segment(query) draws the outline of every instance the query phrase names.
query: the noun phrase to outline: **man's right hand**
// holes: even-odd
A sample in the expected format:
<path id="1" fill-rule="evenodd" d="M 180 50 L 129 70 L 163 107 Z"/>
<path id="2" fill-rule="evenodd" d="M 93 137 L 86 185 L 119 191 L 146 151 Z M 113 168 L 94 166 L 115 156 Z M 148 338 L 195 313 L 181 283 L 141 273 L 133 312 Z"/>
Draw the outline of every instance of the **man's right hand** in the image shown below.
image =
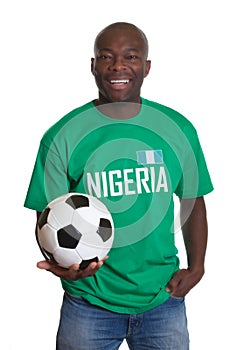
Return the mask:
<path id="1" fill-rule="evenodd" d="M 65 280 L 75 281 L 76 280 L 84 278 L 89 276 L 93 276 L 100 268 L 103 264 L 108 258 L 108 256 L 97 262 L 92 262 L 84 269 L 79 269 L 79 264 L 74 264 L 67 269 L 49 261 L 44 260 L 37 263 L 37 267 L 40 269 L 44 269 Z"/>

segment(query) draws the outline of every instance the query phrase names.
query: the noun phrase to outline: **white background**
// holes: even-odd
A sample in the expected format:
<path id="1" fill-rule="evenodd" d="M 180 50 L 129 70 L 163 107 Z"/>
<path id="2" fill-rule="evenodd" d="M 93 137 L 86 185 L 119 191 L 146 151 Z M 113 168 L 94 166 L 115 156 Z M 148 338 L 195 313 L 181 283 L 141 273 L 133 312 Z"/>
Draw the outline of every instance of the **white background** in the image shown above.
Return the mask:
<path id="1" fill-rule="evenodd" d="M 1 287 L 0 312 L 1 328 L 0 347 L 5 350 L 30 349 L 54 349 L 62 292 L 59 280 L 50 274 L 36 268 L 36 262 L 42 258 L 34 238 L 35 213 L 22 207 L 41 136 L 48 127 L 72 109 L 96 97 L 97 91 L 90 69 L 94 37 L 105 26 L 116 21 L 129 21 L 141 27 L 147 35 L 150 43 L 151 74 L 145 80 L 142 92 L 143 96 L 174 108 L 190 119 L 197 128 L 215 188 L 214 192 L 206 197 L 209 223 L 209 243 L 206 260 L 206 273 L 201 283 L 190 292 L 186 299 L 191 340 L 191 350 L 222 349 L 243 349 L 243 272 L 242 265 L 243 243 L 243 134 L 241 124 L 243 117 L 243 91 L 244 71 L 243 36 L 244 32 L 242 2 L 235 0 L 136 1 L 126 0 L 119 2 L 113 0 L 101 1 L 63 0 L 21 0 L 0 2 L 1 60 L 0 71 L 1 97 L 1 188 L 2 194 L 1 217 Z M 185 258 L 179 233 L 177 239 L 184 268 Z M 124 343 L 120 349 L 128 349 Z"/>

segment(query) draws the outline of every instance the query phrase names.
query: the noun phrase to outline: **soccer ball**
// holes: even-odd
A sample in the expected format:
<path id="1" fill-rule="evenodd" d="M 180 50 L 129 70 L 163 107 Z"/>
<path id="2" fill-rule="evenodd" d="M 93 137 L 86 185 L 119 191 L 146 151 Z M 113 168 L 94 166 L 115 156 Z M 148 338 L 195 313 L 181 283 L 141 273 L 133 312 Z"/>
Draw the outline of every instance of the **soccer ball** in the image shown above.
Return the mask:
<path id="1" fill-rule="evenodd" d="M 90 262 L 95 261 L 97 262 L 105 257 L 111 249 L 114 238 L 114 226 L 112 217 L 106 206 L 98 199 L 90 195 L 79 193 L 68 193 L 57 198 L 48 204 L 41 214 L 37 224 L 37 241 L 45 259 L 55 262 L 61 266 L 67 268 L 76 263 L 80 263 L 80 270 L 88 266 Z"/>

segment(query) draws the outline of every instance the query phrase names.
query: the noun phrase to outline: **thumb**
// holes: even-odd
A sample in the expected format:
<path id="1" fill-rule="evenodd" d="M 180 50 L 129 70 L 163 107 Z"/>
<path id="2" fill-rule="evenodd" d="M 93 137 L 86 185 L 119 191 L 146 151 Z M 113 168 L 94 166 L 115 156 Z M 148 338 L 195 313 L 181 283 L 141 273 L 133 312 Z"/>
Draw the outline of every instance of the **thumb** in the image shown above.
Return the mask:
<path id="1" fill-rule="evenodd" d="M 176 272 L 172 278 L 168 283 L 165 289 L 165 291 L 170 293 L 174 293 L 174 292 L 177 288 L 181 280 L 180 274 L 180 270 Z"/>
<path id="2" fill-rule="evenodd" d="M 42 269 L 49 270 L 51 266 L 49 262 L 45 260 L 43 261 L 41 261 L 37 263 L 37 267 L 40 269 Z"/>

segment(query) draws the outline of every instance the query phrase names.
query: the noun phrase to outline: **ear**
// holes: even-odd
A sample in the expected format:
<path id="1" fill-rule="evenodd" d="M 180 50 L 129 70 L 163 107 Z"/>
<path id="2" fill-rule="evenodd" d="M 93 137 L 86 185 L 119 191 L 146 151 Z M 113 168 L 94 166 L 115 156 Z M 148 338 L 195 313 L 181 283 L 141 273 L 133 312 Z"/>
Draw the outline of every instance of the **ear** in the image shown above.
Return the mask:
<path id="1" fill-rule="evenodd" d="M 145 77 L 149 74 L 151 66 L 151 60 L 147 60 L 146 62 L 145 73 L 144 77 Z"/>
<path id="2" fill-rule="evenodd" d="M 91 58 L 91 71 L 94 76 L 94 63 L 95 59 L 93 58 Z"/>

